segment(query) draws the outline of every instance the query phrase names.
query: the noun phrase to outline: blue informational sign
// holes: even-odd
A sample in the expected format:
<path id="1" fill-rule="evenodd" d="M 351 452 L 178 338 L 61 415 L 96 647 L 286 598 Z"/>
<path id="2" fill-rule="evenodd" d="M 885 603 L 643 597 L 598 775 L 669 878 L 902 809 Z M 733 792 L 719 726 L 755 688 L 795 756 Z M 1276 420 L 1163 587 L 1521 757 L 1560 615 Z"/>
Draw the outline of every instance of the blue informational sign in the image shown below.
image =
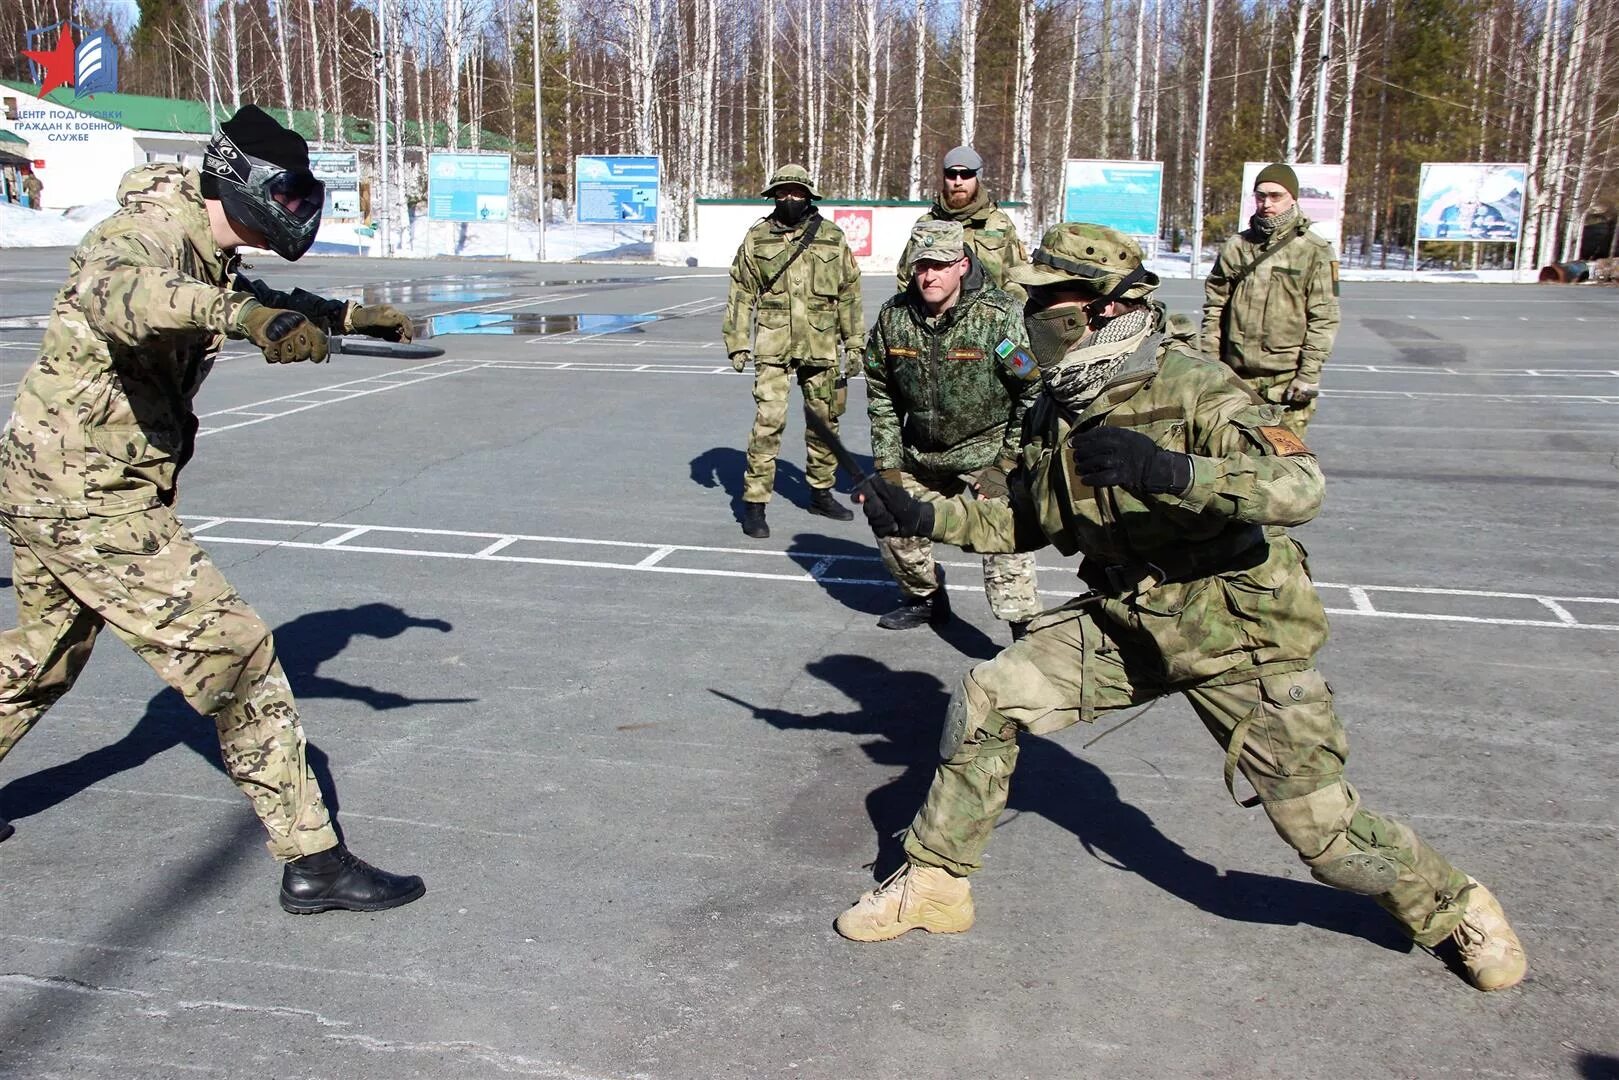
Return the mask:
<path id="1" fill-rule="evenodd" d="M 1159 233 L 1162 190 L 1162 163 L 1139 161 L 1069 160 L 1065 164 L 1064 220 L 1101 224 L 1132 236 L 1155 238 Z"/>
<path id="2" fill-rule="evenodd" d="M 657 221 L 660 165 L 658 157 L 618 156 L 577 156 L 576 161 L 576 220 L 580 223 L 620 223 L 653 224 Z"/>
<path id="3" fill-rule="evenodd" d="M 511 158 L 507 155 L 437 152 L 429 154 L 428 198 L 428 216 L 430 220 L 457 222 L 507 222 L 509 210 L 511 175 Z"/>

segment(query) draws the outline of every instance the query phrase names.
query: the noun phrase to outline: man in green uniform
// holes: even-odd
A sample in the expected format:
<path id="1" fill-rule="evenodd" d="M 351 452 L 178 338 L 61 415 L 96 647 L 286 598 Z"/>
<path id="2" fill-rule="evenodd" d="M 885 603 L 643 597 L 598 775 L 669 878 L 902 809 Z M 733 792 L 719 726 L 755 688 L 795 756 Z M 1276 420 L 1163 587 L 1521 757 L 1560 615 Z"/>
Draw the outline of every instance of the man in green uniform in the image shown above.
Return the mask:
<path id="1" fill-rule="evenodd" d="M 838 930 L 856 941 L 884 940 L 914 929 L 963 932 L 974 920 L 967 875 L 975 871 L 1006 801 L 1022 731 L 1044 734 L 1170 693 L 1182 693 L 1224 750 L 1227 787 L 1240 769 L 1275 828 L 1320 882 L 1374 897 L 1421 946 L 1455 948 L 1471 982 L 1484 991 L 1507 988 L 1523 978 L 1526 956 L 1494 897 L 1400 822 L 1368 810 L 1342 774 L 1348 745 L 1314 658 L 1328 631 L 1301 549 L 1284 529 L 1311 520 L 1323 496 L 1323 478 L 1308 447 L 1226 369 L 1163 337 L 1164 310 L 1147 299 L 1158 284 L 1132 240 L 1100 225 L 1065 224 L 1050 230 L 1019 278 L 1030 290 L 1027 327 L 1046 390 L 1028 413 L 1010 501 L 922 501 L 879 479 L 864 506 L 877 534 L 924 536 L 981 551 L 1028 551 L 1052 544 L 1065 555 L 1083 554 L 1080 573 L 1091 592 L 1037 617 L 1024 638 L 966 675 L 948 706 L 938 768 L 930 792 L 904 839 L 907 863 L 838 918 Z"/>
<path id="2" fill-rule="evenodd" d="M 1012 294 L 1020 303 L 1023 298 L 1022 287 L 1007 279 L 1010 269 L 1027 262 L 1027 255 L 1010 217 L 991 199 L 981 180 L 982 157 L 969 146 L 958 146 L 948 152 L 943 160 L 941 186 L 932 208 L 917 221 L 956 221 L 963 226 L 967 243 L 990 285 Z M 898 286 L 902 290 L 909 284 L 912 252 L 909 242 L 897 269 Z"/>
<path id="3" fill-rule="evenodd" d="M 1316 407 L 1323 365 L 1331 352 L 1340 321 L 1336 259 L 1331 244 L 1312 232 L 1297 203 L 1299 183 L 1292 167 L 1276 162 L 1259 172 L 1254 189 L 1256 211 L 1247 230 L 1230 238 L 1223 246 L 1206 281 L 1201 344 L 1206 356 L 1226 363 L 1265 400 L 1284 406 L 1283 425 L 1302 438 Z"/>
<path id="4" fill-rule="evenodd" d="M 42 199 L 43 185 L 36 174 L 30 169 L 25 169 L 21 184 L 25 205 L 37 210 L 42 209 Z"/>
<path id="5" fill-rule="evenodd" d="M 884 303 L 866 345 L 867 391 L 874 464 L 880 476 L 921 499 L 951 498 L 969 488 L 981 498 L 1005 498 L 1007 473 L 1014 463 L 1023 414 L 1039 388 L 1039 373 L 1028 350 L 1020 302 L 990 284 L 975 256 L 966 247 L 961 223 L 927 218 L 915 225 L 909 239 L 912 279 L 907 289 Z M 878 540 L 883 560 L 903 592 L 902 605 L 878 619 L 879 627 L 908 629 L 949 619 L 949 600 L 928 538 L 892 536 Z M 983 556 L 984 585 L 994 617 L 1009 623 L 1015 640 L 1039 611 L 1033 555 L 1026 553 L 991 553 Z"/>
<path id="6" fill-rule="evenodd" d="M 150 164 L 127 172 L 117 195 L 122 209 L 92 229 L 71 257 L 69 278 L 55 299 L 39 358 L 23 377 L 0 447 L 0 520 L 10 540 L 20 622 L 0 637 L 0 759 L 72 687 L 103 627 L 108 627 L 217 727 L 224 767 L 266 827 L 271 854 L 285 863 L 279 900 L 287 911 L 378 910 L 410 902 L 425 892 L 420 877 L 388 874 L 355 858 L 340 844 L 307 757 L 300 718 L 268 628 L 226 580 L 175 515 L 176 477 L 193 452 L 198 424 L 192 401 L 225 339 L 251 340 L 272 362 L 321 361 L 327 356 L 327 332 L 356 332 L 397 339 L 411 337 L 410 319 L 391 306 L 360 307 L 297 291 L 286 295 L 238 275 L 238 246 L 269 247 L 287 259 L 299 258 L 313 242 L 325 190 L 309 169 L 305 141 L 250 104 L 225 123 L 207 148 L 202 172 L 169 164 Z"/>
<path id="7" fill-rule="evenodd" d="M 847 404 L 847 378 L 860 364 L 863 320 L 859 270 L 839 226 L 821 216 L 813 201 L 820 197 L 806 168 L 787 164 L 776 171 L 762 194 L 775 200 L 775 210 L 749 229 L 733 261 L 723 336 L 733 368 L 740 373 L 753 362 L 756 418 L 749 438 L 743 496 L 743 531 L 752 538 L 769 537 L 764 507 L 771 497 L 791 382 L 796 379 L 808 404 L 834 429 Z M 812 432 L 807 432 L 807 480 L 812 490 L 810 512 L 841 521 L 851 520 L 852 512 L 833 497 L 836 457 Z"/>

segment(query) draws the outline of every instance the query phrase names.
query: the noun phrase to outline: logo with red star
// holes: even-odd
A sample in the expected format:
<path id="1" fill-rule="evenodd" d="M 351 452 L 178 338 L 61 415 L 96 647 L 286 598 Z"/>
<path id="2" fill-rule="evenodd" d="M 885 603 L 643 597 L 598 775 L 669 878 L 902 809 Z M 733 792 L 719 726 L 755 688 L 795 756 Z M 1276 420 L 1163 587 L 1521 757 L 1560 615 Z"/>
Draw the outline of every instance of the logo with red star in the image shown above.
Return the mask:
<path id="1" fill-rule="evenodd" d="M 73 87 L 75 99 L 117 89 L 117 51 L 115 41 L 105 32 L 92 30 L 65 20 L 55 25 L 27 31 L 22 55 L 32 63 L 39 83 L 38 97 L 44 98 L 59 87 Z M 54 46 L 44 47 L 46 38 L 52 33 L 56 34 Z M 76 29 L 79 39 L 76 45 L 73 34 Z"/>

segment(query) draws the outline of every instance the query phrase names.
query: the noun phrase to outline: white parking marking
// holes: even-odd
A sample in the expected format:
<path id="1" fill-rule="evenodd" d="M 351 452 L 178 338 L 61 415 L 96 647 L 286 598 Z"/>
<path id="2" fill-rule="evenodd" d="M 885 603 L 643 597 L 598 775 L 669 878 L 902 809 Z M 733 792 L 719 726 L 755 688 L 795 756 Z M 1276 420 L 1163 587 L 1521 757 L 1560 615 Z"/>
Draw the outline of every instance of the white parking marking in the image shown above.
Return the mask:
<path id="1" fill-rule="evenodd" d="M 211 543 L 472 561 L 489 561 L 615 571 L 889 588 L 893 587 L 876 555 L 723 547 L 384 525 L 236 517 L 187 517 L 192 533 Z M 1317 589 L 1326 594 L 1344 592 L 1351 606 L 1326 608 L 1329 614 L 1387 619 L 1619 632 L 1619 597 L 1546 595 L 1531 593 L 1437 587 L 1316 582 Z M 391 535 L 465 539 L 465 551 L 384 542 Z M 600 558 L 586 559 L 541 553 L 561 547 L 602 549 Z M 1483 607 L 1485 615 L 1446 610 L 1447 603 L 1466 600 L 1474 613 Z M 1077 596 L 1078 589 L 1041 587 L 1045 596 Z M 1043 574 L 1062 576 L 1072 572 L 1073 566 L 1041 566 Z M 950 561 L 944 565 L 965 570 L 980 566 L 977 561 Z M 363 533 L 374 540 L 366 545 L 348 542 Z M 311 531 L 329 531 L 334 535 L 303 540 Z M 954 584 L 951 590 L 977 591 L 978 585 Z M 769 563 L 795 563 L 793 570 L 770 568 Z M 1533 617 L 1536 610 L 1550 611 L 1554 618 Z M 870 576 L 849 576 L 864 568 L 874 571 Z M 1581 618 L 1575 608 L 1594 608 Z M 704 565 L 678 565 L 680 559 Z"/>
<path id="2" fill-rule="evenodd" d="M 332 385 L 313 390 L 306 388 L 286 395 L 202 414 L 200 420 L 210 421 L 216 418 L 239 419 L 235 422 L 210 423 L 199 430 L 198 437 L 204 437 L 372 394 L 472 371 L 484 366 L 481 362 L 441 360 L 435 362 Z M 307 396 L 316 392 L 337 395 L 326 399 L 310 401 Z"/>

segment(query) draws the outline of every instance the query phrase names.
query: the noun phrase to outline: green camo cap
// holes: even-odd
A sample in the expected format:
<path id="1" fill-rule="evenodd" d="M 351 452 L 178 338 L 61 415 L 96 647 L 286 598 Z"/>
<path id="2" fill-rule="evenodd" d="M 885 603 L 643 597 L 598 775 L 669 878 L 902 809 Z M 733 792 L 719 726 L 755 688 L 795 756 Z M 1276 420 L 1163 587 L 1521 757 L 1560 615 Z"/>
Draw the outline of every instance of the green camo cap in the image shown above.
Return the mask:
<path id="1" fill-rule="evenodd" d="M 1009 272 L 1007 279 L 1028 287 L 1077 284 L 1098 296 L 1108 296 L 1129 273 L 1142 267 L 1145 255 L 1134 239 L 1113 229 L 1098 224 L 1067 222 L 1053 227 L 1046 232 L 1028 264 L 1019 265 Z M 1118 299 L 1136 300 L 1146 297 L 1160 285 L 1160 278 L 1150 271 L 1143 271 L 1145 277 L 1133 285 Z"/>
<path id="2" fill-rule="evenodd" d="M 909 242 L 909 266 L 924 261 L 946 264 L 953 263 L 962 258 L 965 252 L 964 226 L 959 222 L 951 220 L 930 220 L 916 223 L 912 230 Z"/>
<path id="3" fill-rule="evenodd" d="M 796 184 L 807 189 L 812 199 L 818 199 L 822 197 L 816 188 L 808 170 L 804 166 L 796 164 L 786 164 L 779 167 L 772 175 L 761 193 L 763 197 L 772 198 L 777 187 L 789 184 Z"/>

